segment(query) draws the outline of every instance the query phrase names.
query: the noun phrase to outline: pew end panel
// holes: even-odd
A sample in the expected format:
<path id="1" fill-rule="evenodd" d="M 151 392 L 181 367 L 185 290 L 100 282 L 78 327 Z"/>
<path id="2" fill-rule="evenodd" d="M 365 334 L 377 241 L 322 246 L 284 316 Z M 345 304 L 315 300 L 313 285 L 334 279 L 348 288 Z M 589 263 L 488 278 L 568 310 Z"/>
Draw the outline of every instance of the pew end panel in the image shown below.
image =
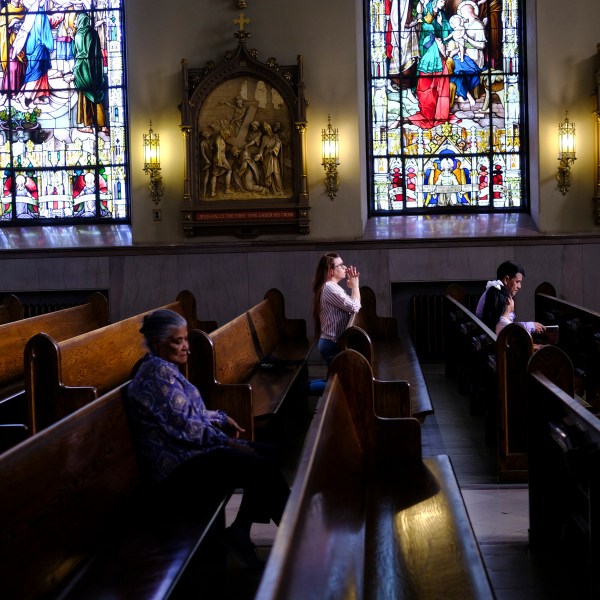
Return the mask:
<path id="1" fill-rule="evenodd" d="M 4 295 L 0 307 L 0 324 L 4 324 L 23 319 L 23 308 L 21 302 L 18 297 L 12 294 Z"/>
<path id="2" fill-rule="evenodd" d="M 181 313 L 187 320 L 189 330 L 198 329 L 208 333 L 217 329 L 218 325 L 216 321 L 212 320 L 202 320 L 198 319 L 197 304 L 195 297 L 189 290 L 183 290 L 176 296 L 176 301 L 181 307 Z"/>
<path id="3" fill-rule="evenodd" d="M 306 321 L 303 319 L 286 317 L 285 310 L 285 300 L 281 291 L 275 288 L 272 288 L 265 293 L 264 299 L 268 301 L 273 310 L 278 328 L 281 333 L 282 340 L 292 340 L 296 342 L 300 340 L 308 341 Z"/>
<path id="4" fill-rule="evenodd" d="M 352 319 L 353 324 L 346 327 L 338 339 L 338 344 L 341 350 L 354 350 L 366 357 L 370 364 L 373 364 L 374 357 L 373 354 L 373 344 L 370 337 L 365 330 L 357 325 L 355 325 L 356 319 Z"/>
<path id="5" fill-rule="evenodd" d="M 533 339 L 526 329 L 517 324 L 510 324 L 500 331 L 496 342 L 498 394 L 497 412 L 499 461 L 499 482 L 524 482 L 528 480 L 527 429 L 527 364 L 533 353 Z"/>
<path id="6" fill-rule="evenodd" d="M 250 441 L 255 439 L 255 423 L 253 407 L 253 400 L 252 387 L 248 384 L 224 384 L 216 383 L 210 390 L 207 408 L 214 410 L 221 410 L 235 420 L 245 431 L 239 435 L 241 439 L 245 439 Z"/>
<path id="7" fill-rule="evenodd" d="M 445 321 L 446 375 L 456 377 L 459 391 L 469 395 L 471 414 L 484 414 L 486 418 L 486 437 L 489 443 L 496 443 L 496 397 L 497 393 L 496 354 L 496 335 L 474 314 L 452 296 L 444 295 Z"/>
<path id="8" fill-rule="evenodd" d="M 572 398 L 575 397 L 574 378 L 574 370 L 572 362 L 566 353 L 557 347 L 548 345 L 541 348 L 531 355 L 527 367 L 527 373 L 538 372 L 542 374 Z"/>
<path id="9" fill-rule="evenodd" d="M 62 384 L 62 374 L 61 353 L 58 343 L 51 337 L 44 333 L 39 333 L 29 340 L 25 348 L 25 393 L 27 401 L 27 428 L 31 435 L 35 434 L 41 430 L 92 401 L 97 397 L 97 391 L 95 387 L 86 386 L 82 387 L 70 387 Z"/>
<path id="10" fill-rule="evenodd" d="M 376 415 L 375 432 L 376 438 L 375 457 L 373 468 L 378 470 L 380 475 L 387 478 L 392 475 L 404 476 L 403 470 L 412 469 L 421 465 L 422 459 L 421 432 L 421 425 L 418 420 L 413 418 L 383 417 Z"/>

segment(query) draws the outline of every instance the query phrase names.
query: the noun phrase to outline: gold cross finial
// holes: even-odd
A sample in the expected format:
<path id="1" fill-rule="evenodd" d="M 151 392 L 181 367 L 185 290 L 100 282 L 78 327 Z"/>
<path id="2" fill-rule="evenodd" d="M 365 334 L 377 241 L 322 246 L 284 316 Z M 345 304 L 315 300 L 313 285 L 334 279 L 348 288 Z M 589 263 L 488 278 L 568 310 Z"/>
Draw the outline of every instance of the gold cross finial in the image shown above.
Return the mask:
<path id="1" fill-rule="evenodd" d="M 234 19 L 233 21 L 235 24 L 239 24 L 239 31 L 242 32 L 244 31 L 244 25 L 248 25 L 251 21 L 249 18 L 245 18 L 245 16 L 243 12 L 241 12 L 238 19 Z"/>

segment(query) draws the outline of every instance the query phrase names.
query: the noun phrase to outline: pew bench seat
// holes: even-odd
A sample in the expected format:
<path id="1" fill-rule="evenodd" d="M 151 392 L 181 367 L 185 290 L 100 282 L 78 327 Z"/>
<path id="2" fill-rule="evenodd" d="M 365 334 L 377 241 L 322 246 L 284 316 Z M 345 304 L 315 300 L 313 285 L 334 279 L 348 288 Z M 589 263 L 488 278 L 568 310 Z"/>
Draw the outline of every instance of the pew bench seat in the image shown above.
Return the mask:
<path id="1" fill-rule="evenodd" d="M 4 598 L 34 598 L 87 599 L 125 598 L 132 600 L 167 598 L 173 592 L 202 544 L 224 527 L 224 508 L 229 496 L 207 497 L 203 505 L 187 506 L 173 497 L 167 497 L 145 482 L 138 468 L 133 449 L 123 401 L 124 384 L 1 455 L 0 462 L 3 483 L 12 493 L 0 495 L 0 559 L 3 575 L 0 581 L 0 596 Z"/>

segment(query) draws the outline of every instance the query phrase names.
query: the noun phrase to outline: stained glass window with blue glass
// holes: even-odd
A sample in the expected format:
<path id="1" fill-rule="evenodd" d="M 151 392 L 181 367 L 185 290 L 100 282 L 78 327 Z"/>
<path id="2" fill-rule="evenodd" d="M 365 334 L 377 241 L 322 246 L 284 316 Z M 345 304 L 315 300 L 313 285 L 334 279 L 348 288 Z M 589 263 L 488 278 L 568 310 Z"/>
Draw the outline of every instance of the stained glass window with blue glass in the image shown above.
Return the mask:
<path id="1" fill-rule="evenodd" d="M 1 183 L 0 224 L 40 224 L 46 222 L 128 222 L 129 204 L 127 192 L 127 151 L 122 0 L 3 0 L 0 4 L 0 154 Z"/>
<path id="2" fill-rule="evenodd" d="M 370 182 L 370 215 L 411 213 L 527 211 L 524 150 L 521 133 L 524 129 L 524 80 L 521 12 L 519 0 L 367 0 L 369 30 L 368 44 L 370 144 L 369 155 Z"/>

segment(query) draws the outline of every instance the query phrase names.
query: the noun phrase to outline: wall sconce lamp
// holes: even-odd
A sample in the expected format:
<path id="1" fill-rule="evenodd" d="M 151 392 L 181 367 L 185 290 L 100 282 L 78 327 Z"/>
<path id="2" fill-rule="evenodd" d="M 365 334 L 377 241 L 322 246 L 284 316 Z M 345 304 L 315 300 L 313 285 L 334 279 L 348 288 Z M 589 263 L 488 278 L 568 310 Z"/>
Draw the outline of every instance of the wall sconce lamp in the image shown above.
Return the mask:
<path id="1" fill-rule="evenodd" d="M 162 181 L 160 161 L 160 145 L 159 134 L 153 132 L 151 119 L 149 125 L 149 132 L 143 134 L 144 164 L 144 172 L 150 175 L 150 181 L 149 186 L 151 198 L 157 205 L 161 200 L 164 188 Z"/>
<path id="2" fill-rule="evenodd" d="M 564 122 L 559 123 L 559 151 L 558 155 L 559 165 L 558 172 L 556 177 L 559 189 L 565 196 L 571 185 L 571 166 L 576 159 L 575 144 L 575 126 L 573 122 L 569 121 L 568 116 L 568 111 L 566 111 Z"/>
<path id="3" fill-rule="evenodd" d="M 322 129 L 322 162 L 326 175 L 325 185 L 327 193 L 332 201 L 337 194 L 339 187 L 339 180 L 337 168 L 339 164 L 339 137 L 338 128 L 334 129 L 331 125 L 330 117 L 328 114 L 328 124 L 327 129 Z"/>

